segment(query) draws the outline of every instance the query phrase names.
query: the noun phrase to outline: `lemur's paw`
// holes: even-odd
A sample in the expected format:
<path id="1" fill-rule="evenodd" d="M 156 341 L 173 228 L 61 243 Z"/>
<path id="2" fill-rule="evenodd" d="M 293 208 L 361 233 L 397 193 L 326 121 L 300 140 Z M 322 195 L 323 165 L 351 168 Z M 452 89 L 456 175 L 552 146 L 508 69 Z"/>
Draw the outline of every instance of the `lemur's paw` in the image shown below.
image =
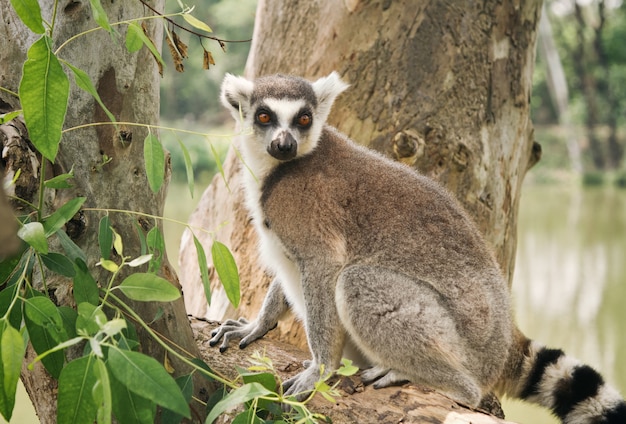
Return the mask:
<path id="1" fill-rule="evenodd" d="M 276 324 L 269 325 L 255 321 L 251 323 L 244 318 L 237 320 L 230 319 L 226 321 L 219 327 L 211 332 L 213 337 L 209 340 L 209 345 L 212 347 L 218 344 L 221 339 L 224 340 L 218 349 L 223 353 L 228 347 L 230 341 L 240 339 L 239 347 L 243 349 L 252 342 L 264 336 L 270 330 L 276 326 Z"/>

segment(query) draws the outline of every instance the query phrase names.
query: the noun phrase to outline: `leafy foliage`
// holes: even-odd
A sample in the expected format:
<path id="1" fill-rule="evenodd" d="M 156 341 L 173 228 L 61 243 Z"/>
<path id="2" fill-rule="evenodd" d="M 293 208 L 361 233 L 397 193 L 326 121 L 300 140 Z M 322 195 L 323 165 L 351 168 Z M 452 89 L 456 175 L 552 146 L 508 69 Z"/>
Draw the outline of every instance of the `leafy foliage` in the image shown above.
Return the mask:
<path id="1" fill-rule="evenodd" d="M 125 303 L 124 298 L 144 302 L 170 302 L 181 298 L 179 289 L 157 274 L 161 268 L 165 250 L 163 236 L 156 225 L 145 233 L 141 226 L 136 226 L 142 252 L 135 257 L 125 255 L 124 238 L 114 230 L 110 213 L 134 214 L 138 212 L 102 210 L 98 225 L 99 269 L 86 265 L 95 262 L 67 235 L 65 228 L 84 208 L 87 197 L 72 197 L 46 216 L 43 191 L 71 189 L 74 170 L 45 180 L 44 160 L 39 173 L 41 193 L 30 214 L 20 217 L 19 237 L 25 242 L 19 253 L 0 262 L 0 414 L 9 421 L 13 413 L 16 389 L 27 344 L 31 343 L 38 356 L 28 366 L 31 370 L 37 361 L 58 381 L 57 423 L 111 423 L 114 417 L 119 423 L 153 423 L 158 406 L 162 408 L 162 419 L 174 423 L 191 417 L 190 403 L 193 399 L 193 374 L 199 373 L 232 389 L 218 394 L 205 422 L 209 422 L 231 407 L 245 402 L 245 410 L 234 421 L 239 422 L 315 421 L 319 416 L 307 410 L 305 403 L 285 398 L 278 388 L 280 382 L 268 359 L 256 354 L 251 369 L 241 371 L 241 384 L 221 378 L 199 359 L 173 348 L 158 335 Z M 44 157 L 53 163 L 59 150 L 69 95 L 69 82 L 63 67 L 73 76 L 78 87 L 93 96 L 111 121 L 97 125 L 117 124 L 115 117 L 102 101 L 88 73 L 59 58 L 54 50 L 53 25 L 43 20 L 37 0 L 11 0 L 16 12 L 29 29 L 42 36 L 29 48 L 19 91 L 25 121 L 34 146 Z M 161 65 L 163 60 L 141 26 L 142 18 L 121 22 L 110 22 L 99 0 L 89 0 L 94 20 L 103 29 L 116 38 L 119 25 L 127 25 L 125 46 L 131 54 L 146 46 Z M 210 250 L 213 264 L 231 302 L 236 306 L 240 299 L 238 270 L 233 256 L 225 245 L 215 239 Z M 165 151 L 152 126 L 136 123 L 150 129 L 143 145 L 148 186 L 155 193 L 161 189 L 165 173 Z M 192 373 L 174 379 L 169 372 L 170 366 L 140 352 L 135 325 L 140 326 L 170 355 L 192 367 Z M 75 308 L 55 304 L 46 283 L 52 277 L 72 280 Z M 210 300 L 208 263 L 204 248 L 194 236 L 203 285 Z M 191 14 L 191 8 L 177 14 L 197 31 L 210 32 L 212 28 Z M 194 170 L 187 147 L 180 140 L 189 187 L 193 193 Z M 329 399 L 337 393 L 321 378 L 317 390 Z M 84 354 L 68 362 L 65 353 L 69 347 Z M 291 405 L 294 412 L 283 414 L 280 403 Z M 211 144 L 211 151 L 221 169 L 217 149 Z M 96 273 L 108 276 L 108 280 L 96 282 Z M 2 119 L 14 119 L 18 112 L 3 115 Z M 344 366 L 343 373 L 355 372 Z"/>

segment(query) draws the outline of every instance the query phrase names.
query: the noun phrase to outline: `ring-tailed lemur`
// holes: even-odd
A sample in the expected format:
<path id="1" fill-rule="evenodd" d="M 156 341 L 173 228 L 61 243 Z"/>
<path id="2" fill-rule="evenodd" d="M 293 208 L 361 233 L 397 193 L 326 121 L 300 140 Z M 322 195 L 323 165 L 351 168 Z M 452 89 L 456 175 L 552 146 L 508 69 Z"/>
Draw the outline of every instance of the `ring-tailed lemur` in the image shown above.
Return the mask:
<path id="1" fill-rule="evenodd" d="M 255 322 L 227 320 L 213 335 L 211 346 L 224 339 L 219 350 L 225 350 L 230 340 L 239 339 L 241 349 L 273 329 L 282 313 L 290 306 L 303 323 L 313 359 L 305 370 L 284 383 L 285 394 L 300 396 L 312 389 L 323 364 L 326 370 L 337 369 L 345 344 L 354 343 L 373 367 L 362 374 L 378 388 L 406 380 L 432 387 L 467 405 L 475 406 L 489 390 L 534 402 L 549 408 L 566 423 L 626 423 L 626 404 L 617 391 L 606 384 L 597 372 L 557 350 L 549 349 L 525 337 L 513 322 L 509 290 L 491 251 L 473 223 L 453 197 L 432 180 L 357 144 L 325 124 L 334 100 L 347 87 L 335 72 L 312 83 L 299 78 L 279 75 L 260 78 L 253 81 L 227 74 L 222 85 L 221 102 L 253 132 L 243 135 L 238 146 L 251 173 L 245 172 L 246 202 L 259 235 L 261 257 L 275 277 Z"/>

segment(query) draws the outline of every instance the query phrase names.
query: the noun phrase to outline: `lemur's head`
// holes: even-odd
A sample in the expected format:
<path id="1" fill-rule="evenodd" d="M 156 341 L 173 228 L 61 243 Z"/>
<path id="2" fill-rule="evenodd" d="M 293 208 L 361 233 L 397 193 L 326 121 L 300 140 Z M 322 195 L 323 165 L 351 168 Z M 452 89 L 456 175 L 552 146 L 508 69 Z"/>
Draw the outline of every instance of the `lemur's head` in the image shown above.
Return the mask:
<path id="1" fill-rule="evenodd" d="M 315 148 L 335 98 L 349 86 L 340 79 L 338 73 L 334 72 L 312 83 L 297 77 L 278 75 L 263 77 L 253 81 L 227 74 L 222 84 L 221 97 L 222 102 L 231 112 L 237 121 L 242 115 L 244 125 L 253 129 L 257 145 L 245 147 L 255 149 L 259 147 L 264 149 L 274 158 L 283 161 L 290 160 L 308 153 Z"/>

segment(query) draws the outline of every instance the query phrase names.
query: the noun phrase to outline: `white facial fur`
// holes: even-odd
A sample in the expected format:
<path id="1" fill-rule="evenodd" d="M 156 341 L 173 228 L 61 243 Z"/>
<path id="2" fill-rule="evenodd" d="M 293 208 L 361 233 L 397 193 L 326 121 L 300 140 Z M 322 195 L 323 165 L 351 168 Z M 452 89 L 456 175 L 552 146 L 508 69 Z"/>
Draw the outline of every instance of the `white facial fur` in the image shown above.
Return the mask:
<path id="1" fill-rule="evenodd" d="M 326 77 L 320 78 L 312 84 L 298 79 L 299 88 L 303 90 L 301 98 L 291 90 L 285 90 L 286 86 L 293 84 L 293 79 L 281 76 L 267 77 L 262 81 L 261 93 L 255 92 L 255 82 L 239 77 L 227 74 L 222 85 L 221 100 L 237 121 L 243 116 L 243 129 L 253 128 L 253 135 L 247 135 L 241 141 L 240 146 L 244 159 L 257 178 L 263 178 L 270 170 L 282 162 L 268 153 L 271 142 L 287 132 L 294 138 L 297 145 L 297 154 L 292 159 L 305 155 L 314 150 L 335 98 L 349 86 L 340 79 L 338 73 L 334 72 Z M 267 126 L 261 126 L 255 123 L 255 115 L 261 106 L 272 112 L 274 122 Z M 304 109 L 310 110 L 313 124 L 307 129 L 300 128 L 293 122 Z"/>

